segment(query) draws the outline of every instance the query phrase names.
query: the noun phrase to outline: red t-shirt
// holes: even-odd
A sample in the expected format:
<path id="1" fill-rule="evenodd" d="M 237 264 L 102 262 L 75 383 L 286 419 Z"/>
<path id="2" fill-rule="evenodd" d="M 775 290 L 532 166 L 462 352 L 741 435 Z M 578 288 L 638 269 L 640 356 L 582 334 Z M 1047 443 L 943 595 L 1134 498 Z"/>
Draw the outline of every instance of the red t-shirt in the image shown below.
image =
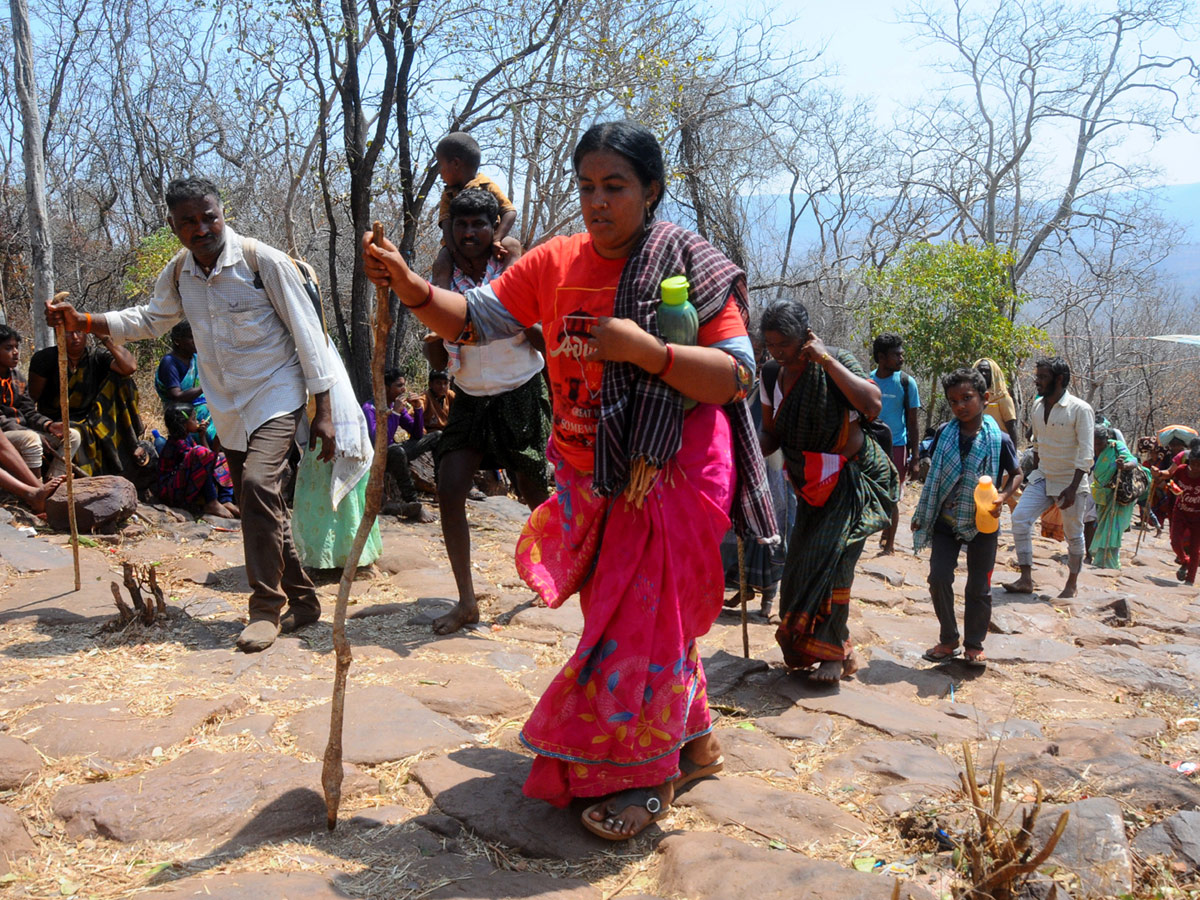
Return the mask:
<path id="1" fill-rule="evenodd" d="M 1190 517 L 1200 516 L 1200 478 L 1193 478 L 1186 463 L 1173 476 L 1173 481 L 1182 489 L 1182 493 L 1175 497 L 1175 509 Z"/>
<path id="2" fill-rule="evenodd" d="M 568 332 L 563 319 L 568 316 L 612 316 L 616 292 L 625 260 L 602 258 L 594 249 L 590 236 L 584 233 L 555 238 L 530 250 L 489 284 L 508 311 L 525 327 L 542 323 L 553 399 L 553 441 L 568 462 L 582 473 L 593 471 L 593 446 L 600 410 L 600 397 L 603 363 L 582 358 L 586 335 Z M 746 333 L 739 310 L 731 296 L 723 310 L 699 330 L 698 344 L 705 346 Z"/>

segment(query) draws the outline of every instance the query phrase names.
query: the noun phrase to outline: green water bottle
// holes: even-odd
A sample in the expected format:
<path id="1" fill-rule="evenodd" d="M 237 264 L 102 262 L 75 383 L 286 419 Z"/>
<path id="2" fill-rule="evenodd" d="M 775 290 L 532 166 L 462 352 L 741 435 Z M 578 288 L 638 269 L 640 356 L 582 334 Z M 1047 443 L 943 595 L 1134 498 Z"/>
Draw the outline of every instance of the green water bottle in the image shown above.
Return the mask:
<path id="1" fill-rule="evenodd" d="M 673 276 L 662 281 L 660 286 L 661 300 L 657 307 L 657 320 L 660 333 L 665 342 L 679 345 L 695 345 L 698 337 L 699 324 L 697 311 L 688 299 L 689 284 L 685 276 Z M 696 400 L 684 397 L 684 409 L 689 410 L 698 404 Z"/>

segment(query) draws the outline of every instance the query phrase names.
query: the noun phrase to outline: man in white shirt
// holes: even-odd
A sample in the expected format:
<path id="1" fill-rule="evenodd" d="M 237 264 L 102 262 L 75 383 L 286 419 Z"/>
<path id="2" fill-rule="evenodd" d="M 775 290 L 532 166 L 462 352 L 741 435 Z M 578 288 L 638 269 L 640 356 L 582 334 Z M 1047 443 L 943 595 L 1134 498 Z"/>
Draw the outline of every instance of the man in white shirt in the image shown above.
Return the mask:
<path id="1" fill-rule="evenodd" d="M 47 304 L 47 322 L 75 331 L 109 334 L 123 341 L 158 337 L 186 317 L 192 325 L 201 384 L 229 464 L 241 513 L 246 574 L 252 590 L 249 602 L 249 623 L 238 638 L 238 648 L 251 653 L 271 646 L 281 629 L 287 633 L 314 622 L 321 616 L 318 596 L 297 555 L 282 490 L 290 454 L 309 394 L 314 397 L 316 411 L 308 433 L 310 451 L 321 441 L 320 460 L 332 460 L 335 447 L 329 392 L 337 377 L 328 361 L 324 331 L 294 262 L 283 252 L 256 242 L 252 245 L 226 226 L 218 188 L 209 180 L 192 178 L 172 181 L 167 189 L 168 223 L 185 249 L 161 271 L 150 303 L 94 316 L 76 311 L 70 304 Z"/>
<path id="2" fill-rule="evenodd" d="M 1012 517 L 1012 527 L 1020 573 L 1019 580 L 1003 585 L 1008 592 L 1033 593 L 1032 566 L 1032 535 L 1034 526 L 1045 511 L 1055 504 L 1060 508 L 1068 547 L 1068 577 L 1060 598 L 1075 597 L 1077 580 L 1085 556 L 1084 517 L 1087 508 L 1080 493 L 1090 491 L 1088 476 L 1093 464 L 1094 413 L 1089 404 L 1068 392 L 1070 369 L 1065 360 L 1055 357 L 1039 359 L 1035 365 L 1035 386 L 1040 396 L 1034 403 L 1031 415 L 1034 467 Z"/>
<path id="3" fill-rule="evenodd" d="M 465 506 L 476 469 L 504 467 L 511 476 L 523 501 L 533 510 L 547 499 L 545 448 L 551 431 L 549 401 L 541 375 L 544 361 L 533 341 L 541 342 L 540 330 L 529 329 L 524 333 L 478 346 L 436 343 L 428 349 L 439 369 L 448 362 L 457 388 L 447 422 L 435 450 L 438 495 L 444 541 L 460 597 L 455 609 L 433 621 L 433 631 L 445 635 L 480 620 L 471 571 L 469 529 Z M 504 259 L 495 258 L 494 231 L 499 222 L 499 201 L 488 191 L 468 187 L 450 202 L 450 232 L 457 258 L 466 261 L 437 286 L 462 292 L 489 282 L 521 254 L 521 245 L 513 238 L 503 239 Z M 445 346 L 445 360 L 435 352 Z"/>

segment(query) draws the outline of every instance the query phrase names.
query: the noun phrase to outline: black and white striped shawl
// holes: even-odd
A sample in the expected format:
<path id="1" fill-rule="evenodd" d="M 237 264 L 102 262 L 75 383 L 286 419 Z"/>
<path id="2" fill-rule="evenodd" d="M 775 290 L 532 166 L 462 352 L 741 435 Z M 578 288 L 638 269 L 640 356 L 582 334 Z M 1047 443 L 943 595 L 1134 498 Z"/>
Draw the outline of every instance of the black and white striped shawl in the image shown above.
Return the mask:
<path id="1" fill-rule="evenodd" d="M 603 496 L 617 496 L 628 486 L 631 460 L 642 458 L 659 470 L 680 450 L 683 424 L 683 396 L 654 375 L 631 363 L 606 362 L 602 381 L 601 414 L 595 442 L 593 488 Z M 613 316 L 631 319 L 652 335 L 661 337 L 656 318 L 662 280 L 684 274 L 689 282 L 689 299 L 696 308 L 702 326 L 719 314 L 732 294 L 746 320 L 748 316 L 748 294 L 745 274 L 714 247 L 695 233 L 668 222 L 653 224 L 625 264 L 616 293 Z M 732 426 L 737 481 L 731 518 L 739 536 L 769 537 L 777 533 L 760 447 L 746 398 L 724 405 Z"/>

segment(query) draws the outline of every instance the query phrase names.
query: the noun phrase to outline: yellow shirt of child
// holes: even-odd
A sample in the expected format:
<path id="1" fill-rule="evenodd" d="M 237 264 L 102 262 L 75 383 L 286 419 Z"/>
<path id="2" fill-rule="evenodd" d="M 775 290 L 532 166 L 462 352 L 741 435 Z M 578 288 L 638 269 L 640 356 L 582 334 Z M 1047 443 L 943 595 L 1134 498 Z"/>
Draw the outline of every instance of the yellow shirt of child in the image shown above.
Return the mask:
<path id="1" fill-rule="evenodd" d="M 499 213 L 502 218 L 506 212 L 515 211 L 515 207 L 498 184 L 485 175 L 478 174 L 460 188 L 446 187 L 442 193 L 439 206 L 438 225 L 442 226 L 450 217 L 450 203 L 461 191 L 470 188 L 480 188 L 488 191 L 497 199 L 499 206 Z"/>

